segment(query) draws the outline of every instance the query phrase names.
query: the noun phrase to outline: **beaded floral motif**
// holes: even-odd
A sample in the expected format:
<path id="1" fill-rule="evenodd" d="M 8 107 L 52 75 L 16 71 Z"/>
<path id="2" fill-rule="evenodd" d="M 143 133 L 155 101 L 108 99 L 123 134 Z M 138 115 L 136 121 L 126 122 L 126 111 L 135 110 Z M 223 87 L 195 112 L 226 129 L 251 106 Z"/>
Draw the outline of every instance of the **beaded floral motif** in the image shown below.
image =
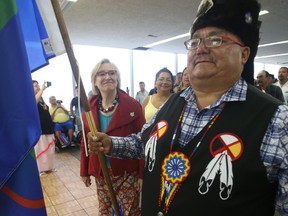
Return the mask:
<path id="1" fill-rule="evenodd" d="M 252 22 L 252 16 L 250 12 L 249 12 L 245 14 L 245 21 L 247 24 L 251 24 Z"/>
<path id="2" fill-rule="evenodd" d="M 162 201 L 164 197 L 164 192 L 165 194 L 164 211 L 167 213 L 170 205 L 176 193 L 179 189 L 181 185 L 182 182 L 186 179 L 190 172 L 190 162 L 188 157 L 184 154 L 180 152 L 171 152 L 171 153 L 167 155 L 163 161 L 162 166 L 161 185 L 160 189 L 160 193 L 159 204 L 163 202 Z"/>
<path id="3" fill-rule="evenodd" d="M 164 210 L 167 215 L 169 207 L 181 185 L 181 184 L 188 176 L 190 172 L 191 167 L 190 160 L 193 156 L 202 142 L 208 132 L 212 127 L 220 115 L 223 110 L 215 116 L 208 125 L 202 136 L 190 155 L 189 157 L 184 154 L 180 152 L 172 152 L 172 150 L 178 129 L 183 117 L 186 106 L 184 106 L 181 113 L 171 140 L 170 149 L 171 152 L 165 157 L 162 163 L 161 172 L 160 188 L 159 203 L 159 208 L 163 200 L 164 194 L 166 191 L 164 205 Z"/>

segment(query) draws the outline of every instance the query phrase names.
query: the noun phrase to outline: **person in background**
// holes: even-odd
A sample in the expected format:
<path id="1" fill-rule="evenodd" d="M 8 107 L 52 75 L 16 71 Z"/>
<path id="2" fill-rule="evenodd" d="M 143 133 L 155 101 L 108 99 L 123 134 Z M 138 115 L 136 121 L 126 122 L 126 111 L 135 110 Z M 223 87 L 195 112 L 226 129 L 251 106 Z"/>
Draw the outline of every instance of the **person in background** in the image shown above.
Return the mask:
<path id="1" fill-rule="evenodd" d="M 175 77 L 175 79 L 174 88 L 180 85 L 182 78 L 183 72 L 178 72 Z"/>
<path id="2" fill-rule="evenodd" d="M 175 87 L 174 88 L 174 93 L 176 93 L 185 89 L 190 86 L 190 82 L 189 79 L 187 67 L 185 67 L 182 73 L 183 75 L 182 74 L 182 79 L 180 85 L 179 85 Z"/>
<path id="3" fill-rule="evenodd" d="M 38 109 L 40 122 L 41 126 L 41 130 L 42 132 L 39 140 L 37 143 L 34 148 L 35 150 L 36 159 L 38 168 L 40 175 L 41 176 L 45 175 L 50 172 L 52 171 L 56 171 L 55 166 L 55 158 L 54 160 L 55 152 L 55 144 L 54 129 L 54 125 L 49 112 L 49 108 L 48 106 L 43 99 L 42 95 L 46 88 L 46 82 L 43 83 L 41 89 L 38 82 L 39 81 L 33 80 L 33 86 L 37 105 Z"/>
<path id="4" fill-rule="evenodd" d="M 73 98 L 72 99 L 70 103 L 70 112 L 72 116 L 73 116 L 75 121 L 75 125 L 77 126 L 77 131 L 81 131 L 82 130 L 81 119 L 80 120 L 81 116 L 81 115 L 84 110 L 82 102 L 80 100 L 80 108 L 79 110 L 78 101 L 78 88 L 76 85 L 75 90 L 75 94 L 77 95 Z"/>
<path id="5" fill-rule="evenodd" d="M 146 91 L 145 87 L 145 83 L 142 81 L 139 82 L 140 91 L 137 92 L 135 98 L 140 104 L 142 104 L 144 100 L 148 95 L 148 91 Z"/>
<path id="6" fill-rule="evenodd" d="M 269 76 L 269 72 L 263 70 L 259 72 L 257 76 L 257 81 L 258 87 L 261 91 L 270 95 L 274 97 L 283 102 L 285 102 L 283 95 L 283 94 L 280 87 L 275 85 L 272 85 L 269 80 L 270 80 Z"/>
<path id="7" fill-rule="evenodd" d="M 197 14 L 190 31 L 190 38 L 185 43 L 188 53 L 187 68 L 191 85 L 183 91 L 172 95 L 154 117 L 144 125 L 140 133 L 124 137 L 109 136 L 104 133 L 89 134 L 88 138 L 90 156 L 96 154 L 100 151 L 114 157 L 145 158 L 142 204 L 142 216 L 161 215 L 171 216 L 178 215 L 184 215 L 249 216 L 253 215 L 270 216 L 287 216 L 288 208 L 288 107 L 269 95 L 263 93 L 253 86 L 254 82 L 254 59 L 256 55 L 259 42 L 260 26 L 259 16 L 260 6 L 257 0 L 202 0 L 199 6 Z"/>
<path id="8" fill-rule="evenodd" d="M 276 82 L 275 79 L 274 75 L 269 73 L 268 76 L 268 85 L 270 85 Z"/>
<path id="9" fill-rule="evenodd" d="M 129 96 L 130 94 L 130 92 L 129 87 L 126 87 L 126 92 Z"/>
<path id="10" fill-rule="evenodd" d="M 151 89 L 148 94 L 149 96 L 155 94 L 157 91 L 155 87 Z"/>
<path id="11" fill-rule="evenodd" d="M 286 67 L 281 67 L 278 72 L 278 77 L 279 81 L 275 83 L 275 85 L 280 87 L 282 91 L 285 101 L 286 105 L 288 102 L 288 68 Z"/>
<path id="12" fill-rule="evenodd" d="M 94 95 L 91 89 L 90 91 L 89 91 L 87 96 L 88 100 Z"/>
<path id="13" fill-rule="evenodd" d="M 136 133 L 140 131 L 145 121 L 142 110 L 141 105 L 133 98 L 120 89 L 120 74 L 116 65 L 107 59 L 104 59 L 96 64 L 91 74 L 92 91 L 98 96 L 92 96 L 89 101 L 94 121 L 95 121 L 97 131 L 101 131 L 113 136 L 125 136 L 131 133 Z M 143 159 L 122 159 L 110 157 L 106 157 L 106 164 L 108 168 L 111 181 L 118 202 L 122 211 L 122 215 L 129 216 L 133 216 L 140 215 L 140 192 L 142 188 L 142 184 L 144 161 Z M 84 137 L 81 142 L 80 155 L 80 175 L 84 183 L 88 188 L 91 184 L 91 176 L 95 177 L 97 191 L 97 195 L 99 203 L 99 215 L 112 215 L 112 204 L 108 190 L 101 169 L 97 155 L 85 156 Z M 88 124 L 86 115 L 82 114 L 85 133 L 89 133 L 90 129 Z"/>
<path id="14" fill-rule="evenodd" d="M 51 105 L 49 109 L 50 114 L 55 125 L 54 126 L 54 130 L 57 137 L 60 143 L 62 148 L 63 148 L 67 147 L 61 138 L 61 133 L 68 131 L 68 135 L 69 143 L 68 145 L 75 146 L 75 144 L 73 141 L 74 126 L 72 120 L 71 122 L 70 117 L 67 109 L 62 105 L 62 101 L 57 101 L 55 96 L 49 96 L 49 101 Z"/>
<path id="15" fill-rule="evenodd" d="M 171 72 L 171 71 L 166 68 L 162 68 L 161 70 L 157 72 L 155 79 L 155 85 L 156 93 L 145 98 L 142 105 L 146 121 L 147 122 L 152 118 L 162 104 L 166 102 L 169 97 L 173 94 L 173 76 Z"/>

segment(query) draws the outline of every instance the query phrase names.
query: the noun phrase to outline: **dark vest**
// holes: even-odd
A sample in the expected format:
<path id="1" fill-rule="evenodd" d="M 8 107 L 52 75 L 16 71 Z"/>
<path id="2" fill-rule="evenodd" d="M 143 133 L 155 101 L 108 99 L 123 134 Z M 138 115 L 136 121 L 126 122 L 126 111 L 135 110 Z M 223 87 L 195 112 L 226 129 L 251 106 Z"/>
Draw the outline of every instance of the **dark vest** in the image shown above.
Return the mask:
<path id="1" fill-rule="evenodd" d="M 145 166 L 142 197 L 142 216 L 156 216 L 158 212 L 171 216 L 182 215 L 208 216 L 212 215 L 217 216 L 252 216 L 256 215 L 267 216 L 273 216 L 274 210 L 274 202 L 277 184 L 267 182 L 266 170 L 260 157 L 260 147 L 268 125 L 279 104 L 277 100 L 259 92 L 259 90 L 249 85 L 248 89 L 246 102 L 231 102 L 227 103 L 224 109 L 212 127 L 205 136 L 196 152 L 190 159 L 191 169 L 189 175 L 181 184 L 172 200 L 168 205 L 166 214 L 164 208 L 164 202 L 166 193 L 164 190 L 164 197 L 160 203 L 160 189 L 163 183 L 161 180 L 161 166 L 164 159 L 170 152 L 170 143 L 180 115 L 185 103 L 184 98 L 178 97 L 180 93 L 173 95 L 160 111 L 157 116 L 154 124 L 144 131 L 142 138 L 145 143 L 148 141 L 150 134 L 153 134 L 157 129 L 157 123 L 163 120 L 166 120 L 168 128 L 163 136 L 157 141 L 156 150 L 156 159 L 154 168 L 151 173 L 147 168 L 147 163 Z M 177 151 L 189 156 L 207 128 L 208 123 L 201 132 L 184 147 L 180 147 L 176 140 L 180 133 L 177 133 L 174 145 L 172 151 Z M 221 167 L 221 169 L 214 169 L 214 175 L 204 175 L 207 165 L 215 162 L 215 166 L 209 167 Z"/>
<path id="2" fill-rule="evenodd" d="M 44 106 L 39 103 L 37 103 L 38 110 L 39 114 L 40 121 L 42 133 L 40 134 L 53 134 L 54 132 L 54 124 L 50 115 L 49 110 L 49 106 L 48 108 L 47 104 L 44 110 Z"/>

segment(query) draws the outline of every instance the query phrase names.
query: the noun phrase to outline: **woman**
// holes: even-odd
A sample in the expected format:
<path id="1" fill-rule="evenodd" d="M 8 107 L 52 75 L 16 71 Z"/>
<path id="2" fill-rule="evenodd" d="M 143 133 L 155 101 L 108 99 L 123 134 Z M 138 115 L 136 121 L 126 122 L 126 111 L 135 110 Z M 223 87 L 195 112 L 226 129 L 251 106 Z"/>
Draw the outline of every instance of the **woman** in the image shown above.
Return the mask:
<path id="1" fill-rule="evenodd" d="M 108 59 L 103 59 L 93 68 L 91 75 L 92 90 L 94 94 L 89 101 L 93 117 L 98 131 L 104 132 L 112 136 L 126 136 L 130 134 L 139 132 L 145 122 L 141 106 L 137 101 L 120 89 L 120 74 L 118 69 L 115 64 L 111 63 Z M 140 215 L 139 202 L 140 198 L 139 193 L 142 187 L 142 176 L 144 164 L 144 160 L 131 160 L 106 157 L 106 162 L 114 191 L 121 210 L 126 215 L 136 216 Z M 91 181 L 90 176 L 94 176 L 96 181 L 98 199 L 99 201 L 99 215 L 112 215 L 112 203 L 104 179 L 98 159 L 97 155 L 90 155 L 86 158 L 83 137 L 81 144 L 80 174 L 84 183 L 87 187 L 91 185 Z M 81 116 L 83 117 L 85 135 L 90 132 L 85 113 Z"/>
<path id="2" fill-rule="evenodd" d="M 173 93 L 173 88 L 174 84 L 172 72 L 166 68 L 162 68 L 159 72 L 157 72 L 155 80 L 155 85 L 156 93 L 145 98 L 142 105 L 146 121 L 147 123 L 152 118 L 159 108 Z"/>
<path id="3" fill-rule="evenodd" d="M 54 125 L 51 118 L 49 111 L 49 108 L 42 98 L 43 93 L 46 88 L 46 82 L 44 82 L 41 89 L 37 81 L 33 79 L 33 84 L 39 115 L 42 133 L 38 142 L 34 147 L 35 151 L 38 168 L 41 177 L 42 176 L 47 174 L 47 172 L 55 171 L 54 164 L 55 148 Z"/>
<path id="4" fill-rule="evenodd" d="M 190 86 L 190 83 L 188 75 L 187 67 L 185 67 L 182 74 L 183 74 L 182 77 L 182 81 L 181 79 L 180 85 L 175 87 L 174 90 L 175 93 L 179 92 L 185 89 Z"/>

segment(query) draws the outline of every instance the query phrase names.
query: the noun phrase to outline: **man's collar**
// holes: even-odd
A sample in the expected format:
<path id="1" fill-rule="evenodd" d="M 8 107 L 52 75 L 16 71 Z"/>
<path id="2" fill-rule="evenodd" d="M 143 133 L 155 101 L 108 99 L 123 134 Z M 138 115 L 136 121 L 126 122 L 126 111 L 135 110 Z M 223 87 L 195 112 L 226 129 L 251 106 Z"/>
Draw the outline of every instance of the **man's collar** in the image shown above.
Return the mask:
<path id="1" fill-rule="evenodd" d="M 248 86 L 247 82 L 241 77 L 229 90 L 225 93 L 213 104 L 210 106 L 216 106 L 223 102 L 241 101 L 245 101 L 246 99 L 247 90 Z M 180 94 L 180 97 L 184 97 L 187 102 L 196 102 L 196 98 L 195 93 L 192 86 L 191 86 L 187 88 Z"/>

